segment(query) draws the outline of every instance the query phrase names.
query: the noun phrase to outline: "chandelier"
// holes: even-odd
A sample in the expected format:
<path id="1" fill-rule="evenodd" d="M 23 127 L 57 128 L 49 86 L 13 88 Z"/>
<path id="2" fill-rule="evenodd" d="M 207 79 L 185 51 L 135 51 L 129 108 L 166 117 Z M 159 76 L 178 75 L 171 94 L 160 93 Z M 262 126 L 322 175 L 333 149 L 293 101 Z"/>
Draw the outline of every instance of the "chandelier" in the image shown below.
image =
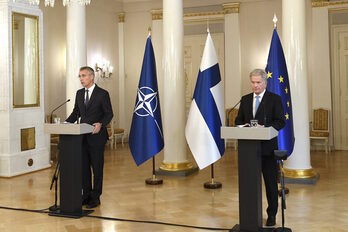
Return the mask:
<path id="1" fill-rule="evenodd" d="M 55 0 L 45 0 L 45 6 L 49 6 L 54 7 Z M 84 5 L 89 5 L 91 1 L 92 0 L 76 0 L 79 4 Z M 40 1 L 41 0 L 25 0 L 30 4 L 35 5 L 39 5 Z M 62 0 L 63 4 L 63 6 L 69 5 L 69 3 L 73 0 Z M 17 0 L 13 0 L 14 3 Z"/>

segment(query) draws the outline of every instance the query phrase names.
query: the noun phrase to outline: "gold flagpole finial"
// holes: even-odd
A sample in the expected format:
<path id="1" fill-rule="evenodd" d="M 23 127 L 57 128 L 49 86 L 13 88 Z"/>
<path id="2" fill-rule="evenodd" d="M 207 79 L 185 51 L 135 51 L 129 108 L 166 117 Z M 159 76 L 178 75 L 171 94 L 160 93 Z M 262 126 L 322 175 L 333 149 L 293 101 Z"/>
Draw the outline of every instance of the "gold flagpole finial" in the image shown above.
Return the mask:
<path id="1" fill-rule="evenodd" d="M 277 22 L 278 20 L 275 13 L 274 15 L 273 21 L 274 23 L 274 28 L 278 27 L 277 26 Z"/>
<path id="2" fill-rule="evenodd" d="M 151 34 L 151 27 L 148 27 L 148 32 L 150 36 Z"/>

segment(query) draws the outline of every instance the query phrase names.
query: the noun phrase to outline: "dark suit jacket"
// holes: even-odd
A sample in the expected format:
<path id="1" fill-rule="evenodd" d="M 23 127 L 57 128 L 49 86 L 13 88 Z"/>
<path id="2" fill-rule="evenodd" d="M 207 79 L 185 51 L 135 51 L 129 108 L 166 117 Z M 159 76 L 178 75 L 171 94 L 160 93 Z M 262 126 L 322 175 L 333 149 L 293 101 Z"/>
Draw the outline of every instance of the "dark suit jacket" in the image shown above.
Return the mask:
<path id="1" fill-rule="evenodd" d="M 76 95 L 74 108 L 72 113 L 66 120 L 67 122 L 74 123 L 80 116 L 81 118 L 80 123 L 86 123 L 92 125 L 98 122 L 102 123 L 101 131 L 97 134 L 87 134 L 87 140 L 88 144 L 93 145 L 105 145 L 108 137 L 106 126 L 112 120 L 113 114 L 109 93 L 105 90 L 101 88 L 96 85 L 93 91 L 91 96 L 87 107 L 85 107 L 84 102 L 85 89 L 83 88 L 77 91 Z"/>
<path id="2" fill-rule="evenodd" d="M 259 124 L 268 127 L 273 127 L 278 131 L 285 126 L 284 112 L 280 96 L 270 92 L 266 91 L 264 95 L 254 118 L 253 115 L 253 93 L 243 96 L 241 100 L 241 104 L 235 122 L 236 125 L 241 125 L 246 123 L 250 123 L 250 119 L 257 119 Z M 262 141 L 261 144 L 262 155 L 272 155 L 274 150 L 278 149 L 277 137 L 267 141 Z"/>

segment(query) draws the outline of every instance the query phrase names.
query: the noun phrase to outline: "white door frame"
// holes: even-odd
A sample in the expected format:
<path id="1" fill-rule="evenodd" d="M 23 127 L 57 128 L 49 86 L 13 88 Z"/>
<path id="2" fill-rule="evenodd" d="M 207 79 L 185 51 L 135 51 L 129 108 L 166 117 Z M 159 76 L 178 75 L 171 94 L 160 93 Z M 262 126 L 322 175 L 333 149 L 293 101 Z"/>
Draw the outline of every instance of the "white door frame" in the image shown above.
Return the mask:
<path id="1" fill-rule="evenodd" d="M 342 59 L 341 61 L 340 46 L 340 37 L 343 33 L 347 33 L 348 37 L 348 23 L 343 25 L 333 25 L 331 28 L 331 62 L 332 69 L 331 67 L 333 102 L 333 106 L 332 110 L 333 116 L 333 134 L 334 146 L 336 150 L 348 150 L 348 145 L 343 141 L 347 141 L 347 137 L 348 133 L 346 129 L 348 123 L 344 122 L 345 118 L 342 114 L 341 110 L 343 106 L 344 102 L 342 102 L 342 90 L 341 69 L 342 69 L 341 65 Z M 347 77 L 345 77 L 347 82 Z"/>

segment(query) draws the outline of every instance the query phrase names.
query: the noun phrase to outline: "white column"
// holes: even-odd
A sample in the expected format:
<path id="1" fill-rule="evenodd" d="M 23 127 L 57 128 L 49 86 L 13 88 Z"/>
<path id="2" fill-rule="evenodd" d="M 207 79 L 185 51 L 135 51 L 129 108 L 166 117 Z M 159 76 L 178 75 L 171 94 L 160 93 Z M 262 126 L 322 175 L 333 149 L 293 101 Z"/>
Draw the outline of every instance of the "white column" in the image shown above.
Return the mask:
<path id="1" fill-rule="evenodd" d="M 160 98 L 160 103 L 163 104 L 163 74 L 162 70 L 163 70 L 162 62 L 163 48 L 163 13 L 162 9 L 158 10 L 153 10 L 151 11 L 152 17 L 152 31 L 151 35 L 153 47 L 155 55 L 157 72 L 157 79 Z"/>
<path id="2" fill-rule="evenodd" d="M 163 86 L 163 120 L 165 145 L 164 148 L 164 159 L 160 169 L 168 171 L 177 171 L 189 169 L 193 166 L 187 161 L 186 142 L 184 133 L 185 125 L 185 90 L 184 67 L 184 50 L 183 43 L 184 39 L 183 28 L 183 0 L 163 0 L 163 75 L 164 79 Z"/>
<path id="3" fill-rule="evenodd" d="M 72 0 L 67 8 L 67 26 L 66 63 L 66 99 L 72 99 L 70 103 L 66 104 L 66 111 L 68 116 L 71 113 L 74 105 L 76 92 L 78 89 L 82 87 L 79 81 L 78 75 L 80 66 L 85 66 L 87 62 L 86 33 L 86 13 L 85 6 L 78 3 L 78 0 Z"/>
<path id="4" fill-rule="evenodd" d="M 293 116 L 295 139 L 295 143 L 294 150 L 292 154 L 285 163 L 285 176 L 291 178 L 311 178 L 316 176 L 315 171 L 311 168 L 310 157 L 308 109 L 308 98 L 307 75 L 307 67 L 306 40 L 305 1 L 301 0 L 282 0 L 283 42 L 284 52 L 286 56 L 291 92 L 293 111 Z"/>
<path id="5" fill-rule="evenodd" d="M 119 127 L 122 128 L 126 128 L 125 111 L 125 71 L 124 62 L 125 58 L 124 49 L 124 31 L 125 13 L 121 13 L 119 14 L 118 33 L 118 38 L 119 44 L 118 42 L 119 52 L 119 103 L 119 107 L 118 111 L 119 117 Z"/>
<path id="6" fill-rule="evenodd" d="M 225 108 L 231 108 L 240 100 L 241 96 L 242 81 L 241 72 L 241 44 L 240 39 L 239 16 L 239 11 L 240 3 L 229 3 L 227 4 L 223 4 L 225 15 Z"/>

